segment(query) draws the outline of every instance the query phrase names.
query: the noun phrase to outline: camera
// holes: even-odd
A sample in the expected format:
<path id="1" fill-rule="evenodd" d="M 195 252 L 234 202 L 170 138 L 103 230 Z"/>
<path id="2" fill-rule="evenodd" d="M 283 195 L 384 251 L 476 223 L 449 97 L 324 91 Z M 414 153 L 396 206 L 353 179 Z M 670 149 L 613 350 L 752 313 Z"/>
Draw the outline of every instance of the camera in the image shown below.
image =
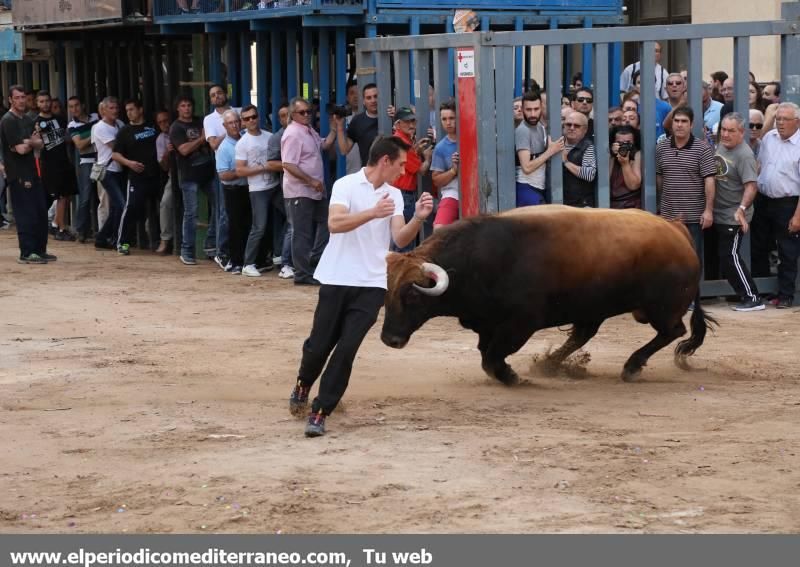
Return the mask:
<path id="1" fill-rule="evenodd" d="M 618 147 L 617 154 L 622 156 L 626 156 L 633 151 L 633 143 L 629 142 L 620 142 Z"/>
<path id="2" fill-rule="evenodd" d="M 340 105 L 336 105 L 335 103 L 329 103 L 326 107 L 326 113 L 329 115 L 333 115 L 341 118 L 345 118 L 349 113 L 348 107 Z"/>

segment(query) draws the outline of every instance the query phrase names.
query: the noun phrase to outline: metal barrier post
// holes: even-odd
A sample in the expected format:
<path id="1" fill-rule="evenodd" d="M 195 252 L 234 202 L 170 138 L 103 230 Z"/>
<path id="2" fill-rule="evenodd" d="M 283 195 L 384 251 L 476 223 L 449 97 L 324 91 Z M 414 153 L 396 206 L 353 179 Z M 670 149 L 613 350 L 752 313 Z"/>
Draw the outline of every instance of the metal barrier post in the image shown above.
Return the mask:
<path id="1" fill-rule="evenodd" d="M 610 207 L 610 193 L 609 154 L 608 148 L 609 142 L 609 127 L 607 118 L 607 110 L 610 105 L 606 78 L 608 74 L 608 43 L 599 43 L 594 46 L 594 68 L 597 88 L 594 89 L 594 107 L 595 111 L 594 128 L 594 136 L 595 154 L 597 163 L 596 184 L 596 202 L 598 207 L 606 208 Z"/>

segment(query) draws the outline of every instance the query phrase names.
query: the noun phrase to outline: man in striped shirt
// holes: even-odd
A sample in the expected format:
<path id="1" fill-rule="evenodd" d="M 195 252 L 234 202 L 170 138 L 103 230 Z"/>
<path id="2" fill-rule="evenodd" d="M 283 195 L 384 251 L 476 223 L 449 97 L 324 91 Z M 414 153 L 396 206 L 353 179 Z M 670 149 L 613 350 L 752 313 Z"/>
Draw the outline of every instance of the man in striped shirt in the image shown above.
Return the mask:
<path id="1" fill-rule="evenodd" d="M 702 265 L 702 252 L 703 230 L 713 225 L 713 208 L 715 197 L 715 180 L 716 168 L 713 148 L 703 139 L 694 137 L 691 132 L 695 113 L 689 106 L 680 106 L 674 110 L 672 122 L 672 136 L 659 142 L 656 149 L 656 177 L 661 216 L 669 220 L 680 220 L 689 230 Z"/>
<path id="2" fill-rule="evenodd" d="M 595 183 L 597 171 L 597 165 L 594 146 L 588 135 L 588 118 L 580 112 L 574 111 L 567 114 L 563 124 L 564 142 L 564 149 L 562 153 L 563 167 L 563 204 L 578 207 L 595 207 Z"/>

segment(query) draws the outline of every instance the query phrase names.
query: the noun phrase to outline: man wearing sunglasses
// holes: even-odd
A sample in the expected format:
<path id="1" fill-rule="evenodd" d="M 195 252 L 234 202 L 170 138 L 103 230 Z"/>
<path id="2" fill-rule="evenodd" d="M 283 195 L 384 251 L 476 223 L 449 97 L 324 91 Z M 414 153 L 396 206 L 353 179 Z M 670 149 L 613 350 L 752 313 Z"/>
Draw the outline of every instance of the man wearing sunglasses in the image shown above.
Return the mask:
<path id="1" fill-rule="evenodd" d="M 242 107 L 240 118 L 246 132 L 235 145 L 236 173 L 238 177 L 247 179 L 252 217 L 252 221 L 244 252 L 242 276 L 261 277 L 261 272 L 271 268 L 267 263 L 262 244 L 266 231 L 269 207 L 272 196 L 279 183 L 278 168 L 268 162 L 268 144 L 272 133 L 261 130 L 259 123 L 259 112 L 253 104 Z"/>
<path id="2" fill-rule="evenodd" d="M 750 130 L 749 145 L 755 156 L 757 158 L 760 150 L 761 140 L 766 131 L 764 127 L 765 121 L 765 116 L 759 109 L 749 109 L 749 126 Z"/>
<path id="3" fill-rule="evenodd" d="M 563 123 L 564 138 L 562 155 L 563 167 L 563 204 L 578 207 L 595 207 L 595 185 L 597 169 L 596 157 L 594 147 L 587 133 L 588 125 L 588 118 L 580 112 L 574 111 L 567 115 Z"/>
<path id="4" fill-rule="evenodd" d="M 324 141 L 311 126 L 311 107 L 307 100 L 296 96 L 290 103 L 290 120 L 281 139 L 281 157 L 284 175 L 283 180 L 283 189 L 287 212 L 293 228 L 292 245 L 292 259 L 295 271 L 294 280 L 295 285 L 320 285 L 313 277 L 313 269 L 320 257 L 328 240 L 328 212 L 325 190 L 322 151 L 328 151 L 336 141 L 337 129 L 333 127 Z"/>
<path id="5" fill-rule="evenodd" d="M 593 138 L 594 132 L 594 122 L 591 116 L 593 105 L 593 91 L 587 87 L 584 87 L 577 90 L 572 102 L 572 109 L 584 115 L 587 120 L 587 129 L 586 136 L 589 138 Z"/>

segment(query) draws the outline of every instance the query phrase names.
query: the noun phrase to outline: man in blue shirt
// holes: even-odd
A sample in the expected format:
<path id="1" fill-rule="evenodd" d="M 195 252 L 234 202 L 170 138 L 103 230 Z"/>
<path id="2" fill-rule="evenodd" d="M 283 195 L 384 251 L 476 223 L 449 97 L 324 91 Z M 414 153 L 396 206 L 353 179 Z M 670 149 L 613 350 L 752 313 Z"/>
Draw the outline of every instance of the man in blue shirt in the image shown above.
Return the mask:
<path id="1" fill-rule="evenodd" d="M 230 259 L 224 270 L 235 275 L 240 275 L 244 264 L 244 253 L 251 225 L 252 215 L 247 179 L 237 175 L 235 153 L 236 145 L 241 136 L 241 122 L 239 114 L 236 110 L 230 109 L 222 113 L 222 120 L 226 135 L 215 152 L 216 167 L 223 193 L 228 219 L 228 236 Z"/>

